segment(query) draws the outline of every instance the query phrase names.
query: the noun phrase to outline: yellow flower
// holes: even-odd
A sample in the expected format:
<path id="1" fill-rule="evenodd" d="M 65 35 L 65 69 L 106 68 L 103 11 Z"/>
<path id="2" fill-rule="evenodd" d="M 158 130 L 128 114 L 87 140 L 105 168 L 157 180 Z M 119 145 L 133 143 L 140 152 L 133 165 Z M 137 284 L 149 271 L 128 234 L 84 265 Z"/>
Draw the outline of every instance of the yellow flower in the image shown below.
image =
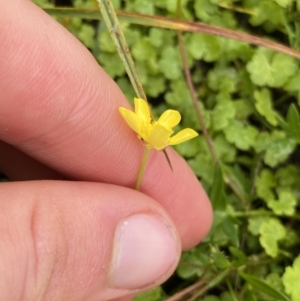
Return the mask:
<path id="1" fill-rule="evenodd" d="M 134 101 L 135 109 L 135 113 L 129 110 L 121 107 L 119 110 L 121 114 L 127 123 L 137 134 L 139 139 L 143 141 L 147 148 L 153 148 L 157 150 L 161 150 L 165 149 L 169 145 L 176 145 L 198 136 L 198 133 L 191 129 L 187 128 L 181 131 L 172 137 L 173 132 L 172 128 L 179 124 L 181 117 L 180 113 L 175 110 L 166 110 L 156 122 L 152 119 L 148 104 L 145 100 L 139 98 L 135 98 Z"/>

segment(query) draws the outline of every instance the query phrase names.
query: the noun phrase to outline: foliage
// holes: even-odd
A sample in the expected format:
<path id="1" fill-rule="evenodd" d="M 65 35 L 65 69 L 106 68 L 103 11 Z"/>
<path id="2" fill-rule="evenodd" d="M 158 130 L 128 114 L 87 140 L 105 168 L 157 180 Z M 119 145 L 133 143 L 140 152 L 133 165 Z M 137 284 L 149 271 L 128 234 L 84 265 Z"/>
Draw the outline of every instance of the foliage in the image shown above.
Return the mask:
<path id="1" fill-rule="evenodd" d="M 185 158 L 209 194 L 214 208 L 214 221 L 212 229 L 203 243 L 184 253 L 176 273 L 177 283 L 172 282 L 172 290 L 168 284 L 139 296 L 136 300 L 154 301 L 163 299 L 200 279 L 205 281 L 200 295 L 198 290 L 191 293 L 198 301 L 275 300 L 300 300 L 299 280 L 300 276 L 299 237 L 299 213 L 300 182 L 299 165 L 300 121 L 299 113 L 300 97 L 300 73 L 299 62 L 290 56 L 265 48 L 253 46 L 247 43 L 199 33 L 183 33 L 183 42 L 187 55 L 187 61 L 202 115 L 218 160 L 218 165 L 212 156 L 193 106 L 189 90 L 185 80 L 176 32 L 158 27 L 145 27 L 123 22 L 121 25 L 137 68 L 139 76 L 153 109 L 154 116 L 158 116 L 167 108 L 179 110 L 183 118 L 182 127 L 192 127 L 200 132 L 199 138 L 174 148 Z M 285 44 L 295 49 L 300 49 L 300 2 L 292 0 L 181 0 L 181 18 L 193 22 L 202 22 L 256 35 Z M 68 22 L 61 16 L 56 18 L 85 44 L 108 74 L 114 78 L 129 100 L 133 99 L 134 93 L 107 30 L 102 21 L 96 26 L 92 21 L 66 17 Z M 155 16 L 177 17 L 177 0 L 134 0 L 126 1 L 114 0 L 116 9 Z M 97 8 L 96 2 L 91 0 L 73 0 L 73 6 L 79 8 Z M 42 6 L 50 4 L 45 0 L 36 0 Z"/>

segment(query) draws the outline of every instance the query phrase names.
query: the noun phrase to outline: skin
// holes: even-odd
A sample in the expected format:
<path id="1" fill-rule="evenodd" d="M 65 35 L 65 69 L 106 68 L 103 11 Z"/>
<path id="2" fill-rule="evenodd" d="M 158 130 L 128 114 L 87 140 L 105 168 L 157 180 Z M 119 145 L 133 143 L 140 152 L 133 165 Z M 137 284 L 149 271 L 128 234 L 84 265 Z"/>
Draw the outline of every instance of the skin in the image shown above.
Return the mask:
<path id="1" fill-rule="evenodd" d="M 130 300 L 135 293 L 155 286 L 166 280 L 176 268 L 176 264 L 146 287 L 126 290 L 113 288 L 109 281 L 109 271 L 105 268 L 111 265 L 115 232 L 119 222 L 136 213 L 151 214 L 163 218 L 173 230 L 179 251 L 188 249 L 199 243 L 208 232 L 212 221 L 212 213 L 210 203 L 202 187 L 184 160 L 173 149 L 167 148 L 174 172 L 169 167 L 162 152 L 152 151 L 143 179 L 140 193 L 133 189 L 144 147 L 118 113 L 118 107 L 132 108 L 112 79 L 104 72 L 85 47 L 65 29 L 40 9 L 28 0 L 0 1 L 0 168 L 13 182 L 1 183 L 0 198 L 0 300 L 86 300 Z"/>

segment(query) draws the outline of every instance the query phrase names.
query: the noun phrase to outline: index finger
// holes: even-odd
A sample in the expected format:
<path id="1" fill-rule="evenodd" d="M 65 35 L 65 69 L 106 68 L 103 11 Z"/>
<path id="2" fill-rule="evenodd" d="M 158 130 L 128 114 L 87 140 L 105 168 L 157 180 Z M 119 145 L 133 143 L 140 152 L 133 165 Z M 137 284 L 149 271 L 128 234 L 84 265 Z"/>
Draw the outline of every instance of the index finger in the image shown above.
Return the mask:
<path id="1" fill-rule="evenodd" d="M 90 53 L 73 36 L 41 10 L 27 0 L 16 0 L 14 1 L 3 1 L 0 13 L 0 80 L 0 139 L 15 146 L 27 154 L 72 179 L 105 182 L 130 187 L 134 187 L 144 147 L 120 116 L 118 110 L 120 106 L 131 108 L 122 93 L 115 83 L 98 65 Z M 170 214 L 181 235 L 183 246 L 187 248 L 194 245 L 205 236 L 209 229 L 212 217 L 210 203 L 203 189 L 185 161 L 172 150 L 167 149 L 175 172 L 171 172 L 162 152 L 152 151 L 143 179 L 141 190 L 162 204 Z"/>

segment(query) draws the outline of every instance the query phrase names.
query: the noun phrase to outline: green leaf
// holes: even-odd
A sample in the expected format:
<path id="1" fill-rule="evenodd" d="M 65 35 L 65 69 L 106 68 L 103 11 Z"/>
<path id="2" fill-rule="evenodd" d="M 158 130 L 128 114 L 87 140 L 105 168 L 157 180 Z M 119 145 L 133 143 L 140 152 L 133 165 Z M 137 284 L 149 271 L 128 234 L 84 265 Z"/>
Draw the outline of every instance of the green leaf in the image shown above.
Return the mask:
<path id="1" fill-rule="evenodd" d="M 286 233 L 285 229 L 282 225 L 277 219 L 273 218 L 268 218 L 264 220 L 259 229 L 260 237 L 259 239 L 261 244 L 265 250 L 268 255 L 272 257 L 276 257 L 278 253 L 278 241 L 284 238 Z"/>
<path id="2" fill-rule="evenodd" d="M 300 142 L 300 120 L 299 113 L 295 105 L 293 104 L 292 103 L 289 107 L 286 119 L 287 123 L 287 129 L 292 135 L 292 136 Z"/>
<path id="3" fill-rule="evenodd" d="M 294 150 L 297 144 L 294 138 L 287 137 L 285 132 L 276 130 L 270 133 L 262 132 L 257 136 L 255 143 L 255 148 L 258 152 L 265 151 L 264 161 L 268 166 L 274 167 L 280 163 L 285 161 L 288 157 Z"/>
<path id="4" fill-rule="evenodd" d="M 277 114 L 273 107 L 270 91 L 267 89 L 262 89 L 261 91 L 257 90 L 254 91 L 254 97 L 256 100 L 255 106 L 257 110 L 260 114 L 266 118 L 266 119 L 271 125 L 276 126 L 277 124 L 277 120 L 276 116 Z"/>
<path id="5" fill-rule="evenodd" d="M 240 267 L 244 265 L 248 262 L 248 257 L 242 251 L 237 248 L 231 246 L 229 249 L 230 253 L 236 257 L 238 259 L 236 260 L 231 262 L 231 266 L 236 268 Z"/>
<path id="6" fill-rule="evenodd" d="M 239 237 L 237 227 L 235 224 L 235 222 L 232 218 L 228 217 L 226 218 L 225 218 L 222 224 L 222 228 L 224 232 L 231 242 L 233 246 L 238 247 L 239 247 Z"/>
<path id="7" fill-rule="evenodd" d="M 207 295 L 203 297 L 204 298 L 200 300 L 202 301 L 220 301 L 220 300 L 217 296 L 213 295 Z"/>
<path id="8" fill-rule="evenodd" d="M 203 184 L 209 186 L 211 186 L 214 180 L 214 164 L 212 160 L 210 155 L 203 153 L 199 153 L 195 158 L 195 159 L 188 160 L 188 163 L 196 175 L 200 177 Z"/>
<path id="9" fill-rule="evenodd" d="M 53 7 L 54 5 L 47 0 L 33 0 L 34 3 L 42 7 Z"/>
<path id="10" fill-rule="evenodd" d="M 155 288 L 139 294 L 132 300 L 135 301 L 158 301 L 162 300 L 163 295 L 163 291 L 161 287 L 159 286 Z"/>
<path id="11" fill-rule="evenodd" d="M 227 222 L 228 217 L 226 211 L 214 211 L 213 225 L 208 238 L 208 241 L 217 242 L 219 246 L 231 244 L 231 240 L 233 240 L 237 238 L 231 239 L 230 235 L 226 234 L 223 225 L 224 222 Z"/>
<path id="12" fill-rule="evenodd" d="M 258 217 L 253 217 L 248 219 L 248 231 L 252 234 L 256 236 L 259 235 L 259 232 L 262 225 L 266 218 L 267 217 L 261 216 L 256 216 Z"/>
<path id="13" fill-rule="evenodd" d="M 149 38 L 146 37 L 139 40 L 133 45 L 132 50 L 132 55 L 135 60 L 140 61 L 145 61 L 151 59 L 156 58 L 156 53 L 152 44 Z"/>
<path id="14" fill-rule="evenodd" d="M 243 301 L 258 301 L 257 296 L 252 290 L 250 291 L 249 289 L 245 294 L 244 299 L 243 297 Z M 234 301 L 236 301 L 235 299 Z"/>
<path id="15" fill-rule="evenodd" d="M 283 283 L 281 278 L 277 272 L 271 272 L 266 278 L 266 282 L 271 285 L 271 286 L 276 288 L 282 293 L 284 293 L 285 292 Z"/>
<path id="16" fill-rule="evenodd" d="M 234 101 L 233 104 L 235 108 L 236 116 L 236 118 L 241 119 L 241 120 L 246 119 L 251 115 L 253 114 L 254 110 L 253 106 L 248 102 L 244 100 L 236 100 L 238 101 Z"/>
<path id="17" fill-rule="evenodd" d="M 214 145 L 217 156 L 222 162 L 232 162 L 235 160 L 237 151 L 235 147 L 226 140 L 223 134 L 219 134 L 214 140 Z"/>
<path id="18" fill-rule="evenodd" d="M 212 118 L 213 126 L 215 131 L 218 131 L 225 128 L 229 123 L 230 118 L 232 120 L 235 115 L 235 110 L 233 102 L 229 100 L 223 100 L 225 101 L 218 102 L 212 113 Z"/>
<path id="19" fill-rule="evenodd" d="M 101 50 L 101 52 L 115 53 L 117 52 L 116 48 L 115 44 L 114 44 L 109 32 L 106 30 L 102 32 L 101 33 L 98 37 L 99 47 Z M 122 65 L 120 60 L 119 58 L 118 63 L 120 66 Z M 103 54 L 104 53 L 102 53 L 101 53 L 99 57 L 100 59 Z"/>
<path id="20" fill-rule="evenodd" d="M 112 3 L 115 10 L 119 10 L 121 8 L 120 1 L 122 0 L 111 0 Z"/>
<path id="21" fill-rule="evenodd" d="M 287 91 L 291 91 L 296 92 L 300 90 L 299 81 L 300 83 L 300 70 L 298 70 L 285 84 L 283 88 Z"/>
<path id="22" fill-rule="evenodd" d="M 214 278 L 210 281 L 209 281 L 207 285 L 209 286 L 207 287 L 213 287 L 215 286 L 225 278 L 223 277 L 226 277 L 228 273 L 230 270 L 231 269 L 227 269 L 225 270 L 218 275 L 218 276 Z"/>
<path id="23" fill-rule="evenodd" d="M 145 60 L 145 64 L 147 68 L 148 74 L 154 76 L 154 77 L 158 77 L 163 78 L 164 82 L 165 80 L 165 79 L 162 75 L 159 69 L 159 66 L 157 61 L 156 56 L 149 58 L 146 62 Z M 164 90 L 165 92 L 166 85 L 164 85 Z"/>
<path id="24" fill-rule="evenodd" d="M 132 86 L 127 78 L 123 77 L 119 78 L 118 78 L 116 82 L 122 91 L 125 95 L 128 101 L 133 105 L 133 100 L 136 95 L 132 87 Z"/>
<path id="25" fill-rule="evenodd" d="M 124 67 L 123 66 L 117 53 L 112 53 L 114 54 L 103 52 L 98 56 L 98 59 L 101 64 L 101 65 L 106 72 L 113 78 L 114 78 L 117 76 L 121 76 L 125 74 L 126 72 Z"/>
<path id="26" fill-rule="evenodd" d="M 182 73 L 181 66 L 181 60 L 180 55 L 178 49 L 171 46 L 168 46 L 163 49 L 161 59 L 160 57 L 159 63 L 158 61 L 160 71 L 164 74 L 167 79 L 174 80 L 179 79 L 181 76 L 181 71 Z"/>
<path id="27" fill-rule="evenodd" d="M 237 297 L 233 291 L 232 292 L 224 291 L 226 292 L 222 292 L 220 296 L 220 301 L 236 301 L 238 300 Z"/>
<path id="28" fill-rule="evenodd" d="M 238 149 L 243 150 L 249 150 L 250 147 L 254 145 L 256 140 L 256 136 L 258 135 L 258 131 L 255 127 L 251 126 L 244 126 L 243 123 L 237 120 L 231 120 L 229 124 L 224 130 L 225 135 L 227 140 L 231 143 L 235 144 Z"/>
<path id="29" fill-rule="evenodd" d="M 238 78 L 238 76 L 236 70 L 232 68 L 223 68 L 217 67 L 219 68 L 213 68 L 208 74 L 208 83 L 209 87 L 215 91 L 220 91 L 224 93 L 231 93 L 235 91 Z"/>
<path id="30" fill-rule="evenodd" d="M 255 288 L 267 295 L 277 300 L 288 301 L 289 299 L 288 297 L 270 285 L 266 282 L 261 280 L 258 278 L 248 274 L 241 272 L 239 272 L 239 274 L 244 280 L 250 284 Z"/>
<path id="31" fill-rule="evenodd" d="M 242 195 L 244 199 L 248 199 L 250 190 L 252 185 L 250 181 L 245 175 L 242 170 L 240 166 L 236 165 L 232 167 L 228 165 L 223 165 L 222 167 L 223 171 L 230 181 L 234 186 L 238 192 Z"/>
<path id="32" fill-rule="evenodd" d="M 93 49 L 95 44 L 95 38 L 94 40 L 95 30 L 91 25 L 87 24 L 82 24 L 81 28 L 80 26 L 80 30 L 78 33 L 78 37 L 83 43 L 86 47 Z"/>
<path id="33" fill-rule="evenodd" d="M 287 191 L 280 191 L 279 194 L 279 200 L 269 200 L 267 203 L 268 207 L 277 215 L 283 215 L 292 216 L 295 212 L 295 207 L 297 203 L 296 199 L 291 192 Z"/>
<path id="34" fill-rule="evenodd" d="M 163 48 L 167 45 L 172 45 L 174 41 L 174 38 L 176 34 L 175 32 L 165 29 L 158 28 L 154 27 L 155 28 L 151 28 L 149 32 L 149 38 L 151 42 L 154 47 L 159 48 L 163 47 Z"/>
<path id="35" fill-rule="evenodd" d="M 286 293 L 290 294 L 292 298 L 293 301 L 299 301 L 300 299 L 300 287 L 299 283 L 300 275 L 300 256 L 299 256 L 294 260 L 292 268 L 291 266 L 286 267 L 285 272 L 282 278 Z"/>
<path id="36" fill-rule="evenodd" d="M 164 1 L 166 2 L 166 7 L 168 11 L 172 13 L 176 13 L 177 5 L 177 0 L 168 0 Z M 189 0 L 182 0 L 184 1 L 180 1 L 180 8 L 181 10 L 185 8 L 186 4 Z"/>
<path id="37" fill-rule="evenodd" d="M 216 252 L 211 255 L 211 256 L 214 261 L 215 265 L 220 269 L 225 269 L 229 268 L 230 265 L 228 260 L 223 253 L 219 252 Z"/>
<path id="38" fill-rule="evenodd" d="M 176 270 L 177 274 L 183 279 L 187 279 L 191 278 L 195 276 L 201 276 L 204 271 L 205 268 L 204 268 L 208 261 L 210 260 L 208 247 L 203 245 L 202 245 L 187 251 L 183 252 L 178 266 Z"/>
<path id="39" fill-rule="evenodd" d="M 257 4 L 255 12 L 250 18 L 250 22 L 253 26 L 257 26 L 262 24 L 267 23 L 268 26 L 266 26 L 269 31 L 272 31 L 279 26 L 283 25 L 285 20 L 284 12 L 283 10 L 279 5 L 272 1 L 266 0 L 260 0 Z"/>
<path id="40" fill-rule="evenodd" d="M 143 14 L 153 15 L 155 11 L 154 8 L 154 3 L 153 5 L 152 1 L 144 0 L 136 0 L 134 1 L 126 1 L 126 10 L 130 11 L 134 11 Z"/>
<path id="41" fill-rule="evenodd" d="M 201 143 L 200 139 L 197 139 L 198 137 L 195 139 L 193 139 L 189 141 L 186 143 L 184 143 L 177 145 L 174 147 L 179 154 L 184 157 L 194 157 L 201 149 Z"/>
<path id="42" fill-rule="evenodd" d="M 261 48 L 256 52 L 251 61 L 247 64 L 246 68 L 250 74 L 251 79 L 253 83 L 259 86 L 267 85 L 271 87 L 280 87 L 284 85 L 290 77 L 294 75 L 298 69 L 298 65 L 296 61 L 291 57 L 280 53 L 274 53 L 270 50 Z"/>
<path id="43" fill-rule="evenodd" d="M 293 104 L 292 103 L 289 107 L 289 109 L 287 115 L 287 122 L 290 126 L 295 128 L 295 129 L 299 130 L 300 126 L 300 120 L 299 113 L 295 105 Z"/>
<path id="44" fill-rule="evenodd" d="M 153 4 L 154 3 L 156 7 L 161 8 L 166 8 L 166 1 L 164 0 L 153 0 Z"/>
<path id="45" fill-rule="evenodd" d="M 205 61 L 210 62 L 218 60 L 220 55 L 220 43 L 219 38 L 211 35 L 194 34 L 192 34 L 190 40 L 187 45 L 187 49 L 193 58 L 199 60 L 199 59 L 203 59 Z"/>
<path id="46" fill-rule="evenodd" d="M 292 0 L 275 0 L 276 3 L 281 6 L 285 8 L 289 6 L 290 4 L 291 6 Z"/>
<path id="47" fill-rule="evenodd" d="M 179 80 L 175 80 L 171 82 L 171 91 L 166 93 L 165 99 L 166 99 L 167 104 L 168 104 L 174 107 L 178 107 L 184 102 L 188 102 L 191 104 L 192 102 L 190 94 L 186 84 L 186 82 L 181 79 Z"/>
<path id="48" fill-rule="evenodd" d="M 201 131 L 202 129 L 198 118 L 194 107 L 191 101 L 189 104 L 188 100 L 184 99 L 181 106 L 178 108 L 182 114 L 183 118 L 182 122 L 181 124 L 183 128 L 189 127 L 190 128 Z M 205 108 L 203 104 L 203 102 L 199 101 L 197 103 L 201 111 L 204 123 L 205 123 L 207 129 L 209 129 L 211 125 L 211 114 Z M 205 147 L 208 151 L 206 142 L 204 147 Z"/>
<path id="49" fill-rule="evenodd" d="M 230 253 L 239 259 L 244 259 L 242 260 L 246 259 L 246 260 L 248 259 L 244 252 L 237 248 L 230 246 L 229 249 Z"/>
<path id="50" fill-rule="evenodd" d="M 243 43 L 243 42 L 230 39 L 220 39 L 221 47 L 222 59 L 225 55 L 225 58 L 229 61 L 235 61 L 238 59 L 247 62 L 251 59 L 254 53 L 254 49 L 247 43 Z M 223 4 L 225 2 L 222 0 Z"/>
<path id="51" fill-rule="evenodd" d="M 285 55 L 280 53 L 275 53 L 273 57 L 272 58 L 271 64 L 272 72 L 269 79 L 268 80 L 269 85 L 275 87 L 281 87 L 291 76 L 295 74 L 298 69 L 298 64 L 296 60 L 290 56 Z"/>
<path id="52" fill-rule="evenodd" d="M 137 61 L 135 65 L 137 74 L 138 74 L 139 78 L 140 81 L 142 85 L 145 85 L 147 83 L 148 79 L 148 74 L 146 66 L 144 62 Z"/>
<path id="53" fill-rule="evenodd" d="M 151 28 L 149 32 L 149 37 L 150 41 L 154 47 L 161 47 L 164 43 L 164 31 L 162 29 L 156 28 Z"/>
<path id="54" fill-rule="evenodd" d="M 298 245 L 299 245 L 300 239 L 298 232 L 298 229 L 287 228 L 286 231 L 286 235 L 282 243 L 284 244 L 285 248 L 292 248 Z"/>
<path id="55" fill-rule="evenodd" d="M 274 188 L 276 184 L 274 176 L 272 172 L 268 169 L 263 169 L 260 173 L 255 182 L 256 191 L 258 196 L 259 197 L 266 201 L 270 201 L 268 200 L 274 199 L 275 196 L 273 190 L 272 192 L 272 188 Z"/>
<path id="56" fill-rule="evenodd" d="M 157 96 L 165 91 L 165 87 L 166 83 L 165 78 L 162 76 L 152 76 L 148 75 L 147 80 L 144 87 L 147 95 L 153 97 L 157 97 Z"/>
<path id="57" fill-rule="evenodd" d="M 298 168 L 294 165 L 287 165 L 289 166 L 282 167 L 277 170 L 275 176 L 280 188 L 282 187 L 287 189 L 291 188 L 295 185 L 297 185 L 297 181 L 299 174 L 299 172 Z"/>
<path id="58" fill-rule="evenodd" d="M 281 163 L 285 161 L 288 157 L 294 150 L 296 146 L 296 142 L 295 140 L 284 137 L 272 136 L 275 138 L 271 143 L 266 151 L 266 153 L 264 157 L 264 162 L 268 165 L 272 167 L 274 167 Z"/>
<path id="59" fill-rule="evenodd" d="M 83 8 L 88 9 L 97 8 L 97 4 L 93 2 L 84 0 L 77 0 L 73 1 L 74 3 L 74 7 Z"/>
<path id="60" fill-rule="evenodd" d="M 221 14 L 220 10 L 216 4 L 216 0 L 202 0 L 200 1 L 194 1 L 194 8 L 196 16 L 203 22 L 203 21 L 207 23 L 213 24 L 230 28 L 234 27 L 236 24 L 236 22 L 231 12 L 229 11 L 223 11 Z"/>
<path id="61" fill-rule="evenodd" d="M 226 207 L 226 198 L 224 190 L 224 183 L 223 178 L 222 171 L 219 165 L 215 165 L 213 178 L 214 180 L 211 187 L 209 195 L 210 195 L 210 199 L 212 203 L 214 210 L 217 210 L 224 211 Z"/>
<path id="62" fill-rule="evenodd" d="M 126 26 L 126 24 L 121 24 L 121 26 L 123 30 L 124 35 L 129 46 L 133 45 L 138 42 L 141 38 L 141 34 L 140 31 L 137 30 L 132 28 L 133 27 Z"/>
<path id="63" fill-rule="evenodd" d="M 217 11 L 218 13 L 218 6 L 212 4 L 211 1 L 207 0 L 204 0 L 200 1 L 195 1 L 194 4 L 195 13 L 197 17 L 201 20 L 206 22 L 210 20 L 212 15 L 213 16 L 216 15 Z"/>

